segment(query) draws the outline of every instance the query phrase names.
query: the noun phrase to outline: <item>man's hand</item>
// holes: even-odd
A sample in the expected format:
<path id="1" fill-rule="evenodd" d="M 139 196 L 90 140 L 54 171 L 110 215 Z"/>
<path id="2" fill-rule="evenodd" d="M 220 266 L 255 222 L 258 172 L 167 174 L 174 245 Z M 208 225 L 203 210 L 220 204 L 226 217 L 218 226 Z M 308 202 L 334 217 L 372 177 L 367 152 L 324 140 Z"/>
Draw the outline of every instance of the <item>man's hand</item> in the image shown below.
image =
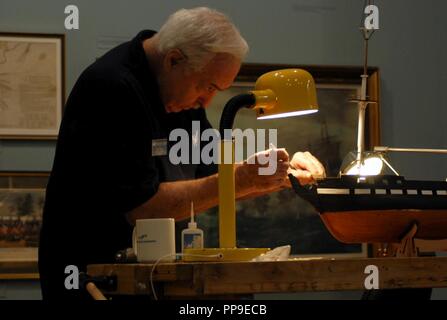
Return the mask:
<path id="1" fill-rule="evenodd" d="M 292 159 L 290 162 L 290 167 L 288 172 L 294 175 L 299 181 L 301 185 L 304 185 L 314 183 L 316 179 L 321 178 L 321 179 L 326 177 L 325 169 L 321 163 L 310 153 L 306 151 L 307 152 L 298 152 L 294 154 Z M 290 181 L 287 181 L 289 187 L 290 185 Z"/>
<path id="2" fill-rule="evenodd" d="M 235 164 L 235 177 L 236 189 L 240 195 L 245 196 L 263 194 L 279 190 L 285 186 L 286 181 L 288 181 L 289 155 L 285 149 L 275 149 L 277 148 L 259 152 L 255 154 L 242 163 Z M 276 170 L 272 170 L 272 174 L 259 174 L 260 169 L 275 168 L 276 164 Z M 276 152 L 276 159 L 271 153 Z M 269 159 L 267 163 L 265 163 L 265 159 Z M 272 161 L 276 161 L 276 163 L 272 163 Z"/>

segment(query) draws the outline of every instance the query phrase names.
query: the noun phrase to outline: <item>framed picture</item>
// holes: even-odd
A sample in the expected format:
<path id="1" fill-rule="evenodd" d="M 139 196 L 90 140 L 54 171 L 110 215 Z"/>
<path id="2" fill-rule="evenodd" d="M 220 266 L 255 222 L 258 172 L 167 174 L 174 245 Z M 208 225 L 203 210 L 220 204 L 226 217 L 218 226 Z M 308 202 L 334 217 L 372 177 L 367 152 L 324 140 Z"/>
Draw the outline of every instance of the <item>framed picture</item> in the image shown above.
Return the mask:
<path id="1" fill-rule="evenodd" d="M 38 278 L 37 259 L 37 252 L 45 195 L 45 190 L 49 175 L 48 173 L 40 172 L 0 172 L 0 279 L 21 279 Z"/>
<path id="2" fill-rule="evenodd" d="M 16 33 L 0 33 L 0 137 L 4 139 L 55 139 L 57 135 L 62 116 L 65 86 L 64 81 L 64 35 Z"/>
<path id="3" fill-rule="evenodd" d="M 277 129 L 278 147 L 286 148 L 290 155 L 298 151 L 309 151 L 321 161 L 325 168 L 328 176 L 337 176 L 344 158 L 357 147 L 357 128 L 358 116 L 357 105 L 348 100 L 359 97 L 362 67 L 342 67 L 244 64 L 233 86 L 226 91 L 218 93 L 207 111 L 208 117 L 214 128 L 218 128 L 220 116 L 224 106 L 231 97 L 252 89 L 257 78 L 268 71 L 290 68 L 301 68 L 310 72 L 316 81 L 319 112 L 311 115 L 273 120 L 257 120 L 254 112 L 250 110 L 241 110 L 236 116 L 234 127 L 242 129 L 251 128 Z M 272 248 L 284 245 L 291 245 L 293 255 L 304 256 L 341 256 L 367 256 L 367 245 L 349 245 L 338 242 L 327 230 L 315 209 L 289 189 L 253 199 L 236 202 L 237 218 L 237 247 L 265 247 Z M 199 226 L 205 231 L 205 246 L 210 247 L 218 247 L 218 209 L 216 208 L 198 217 Z M 366 149 L 379 144 L 379 104 L 368 106 L 366 118 L 365 141 Z M 370 68 L 368 94 L 372 100 L 379 102 L 379 71 L 375 68 Z"/>

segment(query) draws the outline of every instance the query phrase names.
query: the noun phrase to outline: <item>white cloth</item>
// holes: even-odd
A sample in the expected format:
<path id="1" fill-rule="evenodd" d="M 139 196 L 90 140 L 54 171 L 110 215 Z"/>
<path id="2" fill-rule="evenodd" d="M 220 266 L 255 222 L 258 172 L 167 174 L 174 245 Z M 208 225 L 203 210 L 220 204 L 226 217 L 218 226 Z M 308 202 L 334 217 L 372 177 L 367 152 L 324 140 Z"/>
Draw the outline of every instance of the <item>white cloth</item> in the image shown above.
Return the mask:
<path id="1" fill-rule="evenodd" d="M 290 245 L 286 245 L 284 246 L 278 247 L 274 249 L 269 251 L 266 253 L 252 259 L 251 261 L 287 261 L 290 255 L 291 247 Z"/>

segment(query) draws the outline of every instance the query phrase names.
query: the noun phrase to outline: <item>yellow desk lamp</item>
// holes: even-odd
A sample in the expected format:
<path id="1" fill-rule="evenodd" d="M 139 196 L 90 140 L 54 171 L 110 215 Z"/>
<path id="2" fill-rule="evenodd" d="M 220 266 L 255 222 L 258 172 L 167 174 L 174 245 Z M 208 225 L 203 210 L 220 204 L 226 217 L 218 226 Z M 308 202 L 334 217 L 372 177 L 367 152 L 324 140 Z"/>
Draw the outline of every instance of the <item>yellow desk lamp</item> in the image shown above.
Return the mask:
<path id="1" fill-rule="evenodd" d="M 220 121 L 220 130 L 221 139 L 219 148 L 220 152 L 219 159 L 219 180 L 218 184 L 219 194 L 219 248 L 191 249 L 185 249 L 184 261 L 246 261 L 268 251 L 268 248 L 236 248 L 236 220 L 235 197 L 234 154 L 234 140 L 225 129 L 232 129 L 235 116 L 240 109 L 245 108 L 256 110 L 258 119 L 274 119 L 308 114 L 318 112 L 315 83 L 310 73 L 301 69 L 284 69 L 267 73 L 258 78 L 255 85 L 255 89 L 246 94 L 237 95 L 228 101 L 223 111 Z"/>

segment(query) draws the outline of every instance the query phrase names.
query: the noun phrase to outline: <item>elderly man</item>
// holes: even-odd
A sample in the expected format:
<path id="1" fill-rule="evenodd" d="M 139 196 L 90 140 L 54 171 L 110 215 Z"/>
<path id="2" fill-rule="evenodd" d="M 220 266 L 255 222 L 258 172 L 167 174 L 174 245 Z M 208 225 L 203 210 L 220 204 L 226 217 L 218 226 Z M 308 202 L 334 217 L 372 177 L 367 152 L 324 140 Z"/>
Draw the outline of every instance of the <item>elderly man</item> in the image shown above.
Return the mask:
<path id="1" fill-rule="evenodd" d="M 112 262 L 117 251 L 131 246 L 132 229 L 136 219 L 146 218 L 168 218 L 183 219 L 188 216 L 191 199 L 198 213 L 217 205 L 218 198 L 216 166 L 212 165 L 173 165 L 166 155 L 152 154 L 154 142 L 168 137 L 172 129 L 179 128 L 190 130 L 192 121 L 200 121 L 201 131 L 211 127 L 206 117 L 205 110 L 216 92 L 230 87 L 236 76 L 248 47 L 236 28 L 223 14 L 206 8 L 181 10 L 173 14 L 157 33 L 153 31 L 142 31 L 131 41 L 114 48 L 86 69 L 78 79 L 68 99 L 59 135 L 53 168 L 47 189 L 39 253 L 39 264 L 43 298 L 76 297 L 79 290 L 67 290 L 64 285 L 66 265 L 74 265 L 84 271 L 87 264 Z M 277 155 L 277 171 L 272 175 L 258 175 L 258 164 L 239 163 L 235 168 L 237 198 L 245 198 L 265 194 L 287 186 L 287 172 L 292 171 L 303 184 L 312 182 L 312 174 L 323 174 L 325 169 L 310 153 L 296 153 L 290 163 L 287 151 L 280 149 Z"/>

